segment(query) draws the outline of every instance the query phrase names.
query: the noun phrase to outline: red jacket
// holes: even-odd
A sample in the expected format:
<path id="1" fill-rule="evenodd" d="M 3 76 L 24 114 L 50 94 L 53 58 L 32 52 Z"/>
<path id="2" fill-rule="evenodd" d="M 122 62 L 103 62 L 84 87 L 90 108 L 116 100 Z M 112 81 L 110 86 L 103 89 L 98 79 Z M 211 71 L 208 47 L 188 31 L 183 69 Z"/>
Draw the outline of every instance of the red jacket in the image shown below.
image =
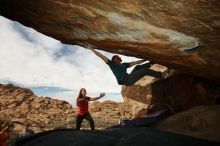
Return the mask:
<path id="1" fill-rule="evenodd" d="M 88 109 L 88 100 L 89 102 L 91 98 L 86 96 L 85 99 L 84 99 L 80 101 L 79 99 L 84 98 L 82 97 L 78 97 L 77 100 L 77 107 L 78 105 L 77 111 L 77 115 L 84 115 L 88 113 L 89 112 Z"/>

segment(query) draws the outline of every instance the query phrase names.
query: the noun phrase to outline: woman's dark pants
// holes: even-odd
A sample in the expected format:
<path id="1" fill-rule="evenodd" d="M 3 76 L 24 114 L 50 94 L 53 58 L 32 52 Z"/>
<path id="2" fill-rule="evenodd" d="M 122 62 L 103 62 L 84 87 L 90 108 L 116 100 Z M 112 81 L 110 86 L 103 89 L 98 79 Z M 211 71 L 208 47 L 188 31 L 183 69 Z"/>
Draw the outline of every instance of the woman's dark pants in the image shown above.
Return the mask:
<path id="1" fill-rule="evenodd" d="M 90 113 L 88 113 L 84 115 L 77 115 L 76 120 L 76 130 L 80 130 L 80 129 L 83 119 L 85 119 L 89 122 L 91 130 L 94 130 L 95 129 L 94 122 L 93 118 L 91 117 Z"/>

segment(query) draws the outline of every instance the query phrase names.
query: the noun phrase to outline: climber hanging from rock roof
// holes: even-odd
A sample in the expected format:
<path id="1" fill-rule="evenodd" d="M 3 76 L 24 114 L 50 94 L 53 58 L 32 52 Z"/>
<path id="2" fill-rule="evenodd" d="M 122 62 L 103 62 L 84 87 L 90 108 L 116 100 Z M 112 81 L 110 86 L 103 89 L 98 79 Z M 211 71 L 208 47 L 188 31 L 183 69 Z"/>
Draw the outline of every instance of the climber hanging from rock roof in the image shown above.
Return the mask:
<path id="1" fill-rule="evenodd" d="M 151 69 L 148 69 L 155 63 L 150 62 L 144 63 L 146 64 L 138 65 L 139 64 L 140 64 L 146 61 L 147 60 L 141 60 L 128 63 L 122 63 L 122 59 L 117 55 L 114 55 L 110 61 L 108 58 L 97 51 L 90 47 L 88 48 L 92 51 L 105 62 L 109 66 L 116 78 L 119 85 L 123 85 L 130 86 L 132 85 L 140 79 L 147 75 L 150 76 L 157 78 L 155 79 L 166 78 L 168 75 L 169 70 L 163 73 L 161 72 L 155 71 Z M 127 72 L 127 68 L 134 66 L 135 65 L 137 65 L 131 72 L 129 75 Z"/>

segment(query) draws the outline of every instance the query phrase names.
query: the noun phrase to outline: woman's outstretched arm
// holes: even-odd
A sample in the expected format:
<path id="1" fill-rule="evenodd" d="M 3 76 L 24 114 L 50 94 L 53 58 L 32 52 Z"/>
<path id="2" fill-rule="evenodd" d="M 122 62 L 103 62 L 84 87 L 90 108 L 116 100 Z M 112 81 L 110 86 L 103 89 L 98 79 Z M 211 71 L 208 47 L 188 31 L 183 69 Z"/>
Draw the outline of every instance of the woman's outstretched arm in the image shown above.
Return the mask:
<path id="1" fill-rule="evenodd" d="M 100 93 L 100 96 L 91 98 L 90 101 L 94 101 L 99 99 L 105 96 L 105 93 Z"/>

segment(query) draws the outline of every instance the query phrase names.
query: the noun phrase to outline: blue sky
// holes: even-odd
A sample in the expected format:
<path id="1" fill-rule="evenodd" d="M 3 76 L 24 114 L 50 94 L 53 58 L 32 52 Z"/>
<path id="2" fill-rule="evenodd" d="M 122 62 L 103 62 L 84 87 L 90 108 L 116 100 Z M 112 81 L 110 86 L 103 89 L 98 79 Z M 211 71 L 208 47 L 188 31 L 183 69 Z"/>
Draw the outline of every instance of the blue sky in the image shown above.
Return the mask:
<path id="1" fill-rule="evenodd" d="M 50 97 L 68 101 L 72 104 L 75 104 L 75 99 L 78 94 L 78 91 L 83 87 L 87 89 L 89 96 L 98 96 L 100 92 L 106 92 L 107 94 L 102 100 L 122 101 L 122 98 L 120 94 L 121 90 L 121 86 L 118 85 L 114 76 L 109 68 L 101 59 L 96 56 L 89 50 L 79 46 L 69 45 L 63 44 L 59 41 L 39 33 L 32 28 L 28 28 L 16 22 L 12 21 L 0 16 L 0 59 L 1 57 L 0 66 L 0 83 L 12 83 L 22 87 L 31 88 L 38 96 L 50 96 Z M 129 62 L 138 59 L 131 57 L 121 56 L 123 60 Z M 115 54 L 107 53 L 109 52 L 99 51 L 110 58 Z"/>

